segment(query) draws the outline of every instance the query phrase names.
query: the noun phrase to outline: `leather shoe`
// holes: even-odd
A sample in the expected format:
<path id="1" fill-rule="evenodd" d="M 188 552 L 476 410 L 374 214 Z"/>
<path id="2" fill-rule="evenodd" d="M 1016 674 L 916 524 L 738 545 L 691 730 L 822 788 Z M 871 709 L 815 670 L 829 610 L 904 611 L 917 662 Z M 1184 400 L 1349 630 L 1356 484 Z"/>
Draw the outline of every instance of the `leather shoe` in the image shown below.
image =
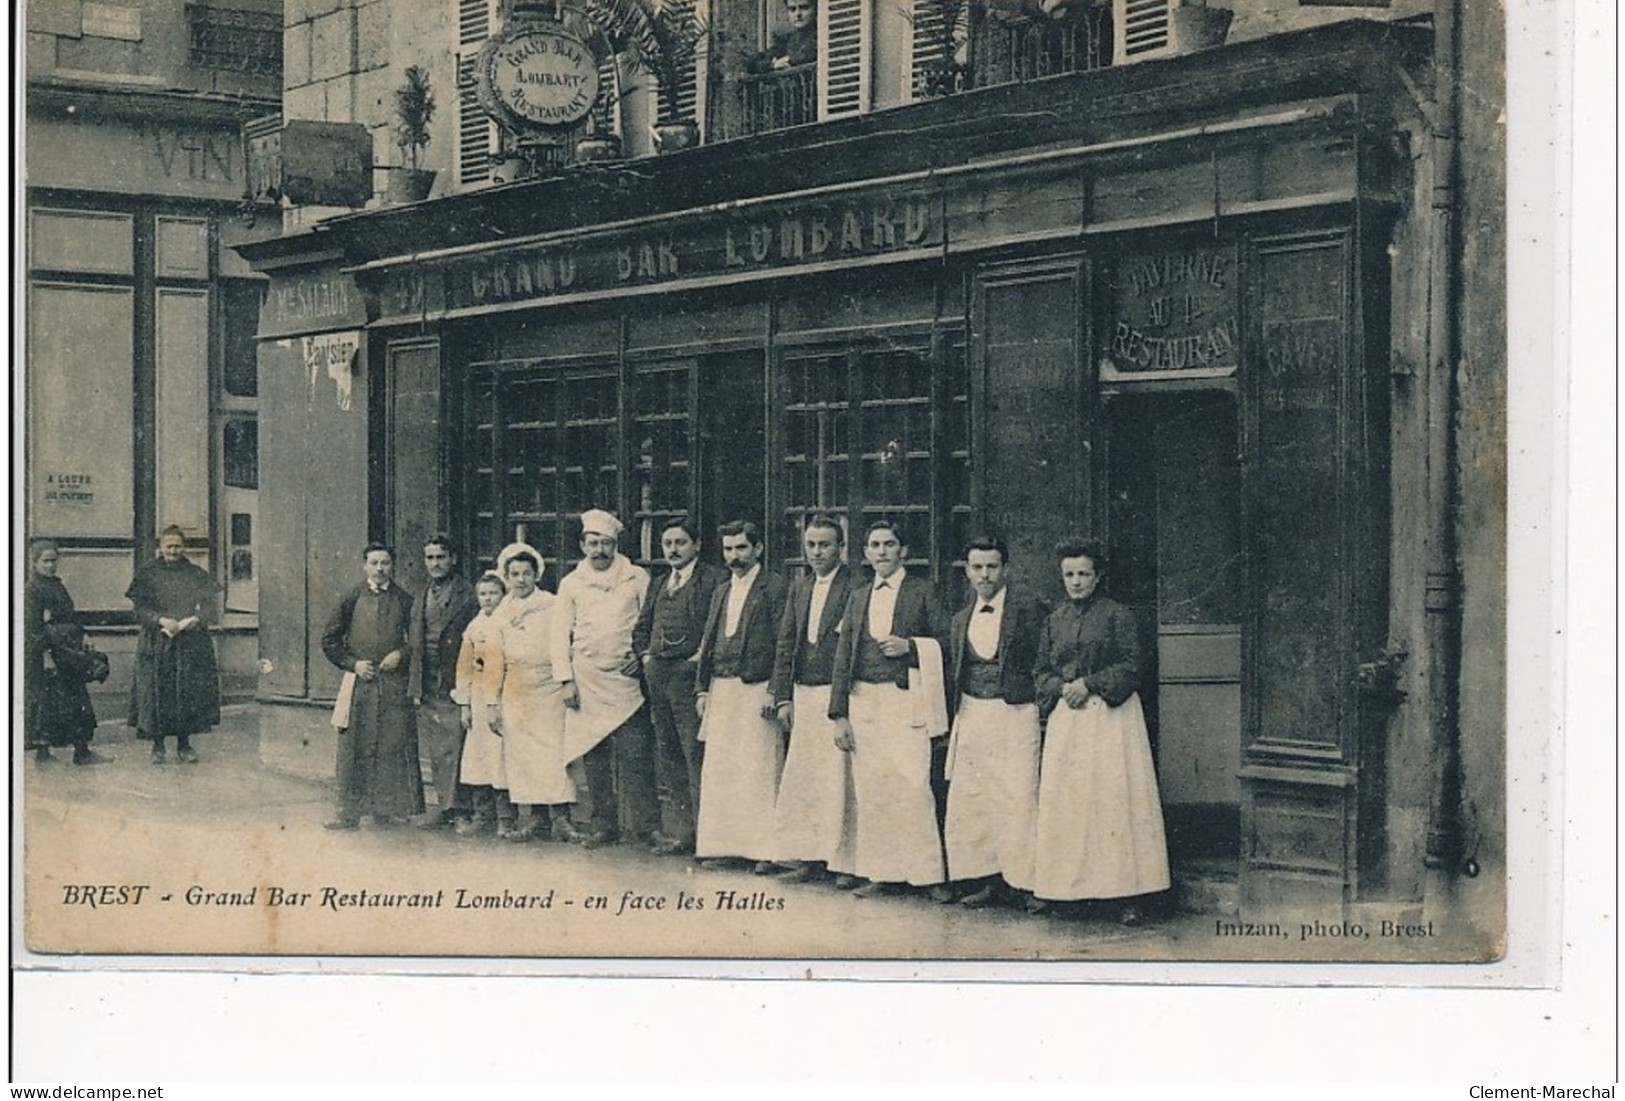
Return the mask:
<path id="1" fill-rule="evenodd" d="M 582 834 L 579 828 L 567 817 L 561 815 L 554 817 L 550 829 L 550 840 L 561 843 L 580 843 L 582 839 Z"/>
<path id="2" fill-rule="evenodd" d="M 179 762 L 187 764 L 197 764 L 199 761 L 199 756 L 195 750 L 189 746 L 177 748 L 176 757 Z"/>
<path id="3" fill-rule="evenodd" d="M 81 752 L 76 751 L 72 758 L 72 764 L 80 766 L 96 765 L 110 763 L 114 758 L 86 749 Z"/>
<path id="4" fill-rule="evenodd" d="M 932 902 L 941 905 L 951 904 L 955 898 L 953 891 L 944 884 L 930 886 L 927 893 Z"/>
<path id="5" fill-rule="evenodd" d="M 430 830 L 440 828 L 452 823 L 450 817 L 444 810 L 433 810 L 414 816 L 410 820 L 412 825 L 419 829 Z"/>
<path id="6" fill-rule="evenodd" d="M 44 747 L 38 747 L 35 752 L 34 761 L 36 765 L 43 765 L 57 763 L 57 758 L 54 757 L 48 748 Z"/>
<path id="7" fill-rule="evenodd" d="M 959 904 L 963 907 L 970 909 L 978 909 L 990 905 L 995 899 L 996 891 L 994 885 L 989 883 L 960 899 Z"/>
<path id="8" fill-rule="evenodd" d="M 735 869 L 734 861 L 727 857 L 709 857 L 698 860 L 699 868 L 710 871 L 731 871 Z"/>
<path id="9" fill-rule="evenodd" d="M 1050 904 L 1046 901 L 1035 897 L 1027 899 L 1025 906 L 1027 913 L 1034 915 L 1042 914 L 1050 909 Z"/>
<path id="10" fill-rule="evenodd" d="M 857 877 L 849 874 L 838 874 L 833 883 L 835 889 L 841 891 L 850 891 L 858 887 L 863 881 Z"/>
<path id="11" fill-rule="evenodd" d="M 590 830 L 586 831 L 579 831 L 576 840 L 583 848 L 591 850 L 606 845 L 613 844 L 617 839 L 617 834 L 609 830 Z"/>
<path id="12" fill-rule="evenodd" d="M 881 897 L 890 893 L 892 888 L 891 884 L 879 881 L 872 881 L 855 888 L 852 892 L 852 898 L 867 899 Z"/>
<path id="13" fill-rule="evenodd" d="M 539 818 L 532 816 L 520 820 L 510 831 L 505 840 L 517 843 L 531 842 L 540 836 L 542 827 Z"/>
<path id="14" fill-rule="evenodd" d="M 778 865 L 771 861 L 762 860 L 755 863 L 752 869 L 753 874 L 761 876 L 770 875 L 774 874 L 780 870 Z"/>
<path id="15" fill-rule="evenodd" d="M 817 874 L 816 869 L 809 863 L 800 863 L 778 873 L 776 877 L 780 882 L 795 883 L 805 882 L 811 879 Z"/>
<path id="16" fill-rule="evenodd" d="M 694 842 L 672 837 L 664 837 L 657 842 L 650 845 L 650 851 L 657 855 L 670 856 L 692 853 Z"/>
<path id="17" fill-rule="evenodd" d="M 328 821 L 324 823 L 324 828 L 330 830 L 356 830 L 359 826 L 359 819 L 354 817 L 340 817 Z"/>
<path id="18" fill-rule="evenodd" d="M 1143 914 L 1136 906 L 1125 906 L 1118 914 L 1118 924 L 1127 927 L 1137 927 L 1143 923 Z"/>

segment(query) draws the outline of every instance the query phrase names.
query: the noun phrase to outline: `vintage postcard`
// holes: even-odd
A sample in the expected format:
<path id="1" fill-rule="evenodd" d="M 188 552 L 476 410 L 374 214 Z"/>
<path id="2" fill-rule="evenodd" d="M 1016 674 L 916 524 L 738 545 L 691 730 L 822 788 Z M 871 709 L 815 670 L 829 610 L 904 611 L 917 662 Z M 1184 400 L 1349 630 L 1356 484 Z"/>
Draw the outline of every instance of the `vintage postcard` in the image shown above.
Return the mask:
<path id="1" fill-rule="evenodd" d="M 1557 377 L 1544 362 L 1508 379 L 1506 11 L 1468 0 L 215 0 L 29 1 L 24 49 L 20 607 L 15 776 L 21 965 L 220 956 L 216 966 L 449 959 L 468 971 L 532 964 L 729 975 L 764 963 L 962 965 L 989 977 L 1078 978 L 1080 962 L 1433 965 L 1428 982 L 1502 982 L 1492 965 L 1544 941 L 1508 920 L 1508 393 L 1550 410 Z M 1544 557 L 1524 574 L 1527 600 L 1550 601 Z"/>

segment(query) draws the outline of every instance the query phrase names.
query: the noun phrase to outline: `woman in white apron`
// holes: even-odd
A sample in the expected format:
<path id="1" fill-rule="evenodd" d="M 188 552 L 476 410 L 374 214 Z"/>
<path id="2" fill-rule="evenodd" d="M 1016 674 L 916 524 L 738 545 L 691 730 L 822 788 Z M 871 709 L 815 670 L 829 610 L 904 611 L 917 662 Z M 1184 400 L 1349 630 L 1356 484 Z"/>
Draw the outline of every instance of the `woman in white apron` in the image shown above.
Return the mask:
<path id="1" fill-rule="evenodd" d="M 1170 879 L 1164 824 L 1147 729 L 1137 691 L 1140 668 L 1137 624 L 1127 607 L 1096 593 L 1107 562 L 1101 546 L 1082 541 L 1062 543 L 1057 549 L 1067 601 L 1052 612 L 1042 627 L 1035 673 L 1039 706 L 1049 715 L 1041 763 L 1035 846 L 1034 910 L 1042 909 L 1046 901 L 1117 900 L 1123 924 L 1140 923 L 1139 897 L 1169 889 Z"/>
<path id="2" fill-rule="evenodd" d="M 563 688 L 553 675 L 551 660 L 551 618 L 555 596 L 537 588 L 544 567 L 541 554 L 526 543 L 512 543 L 498 556 L 498 566 L 508 583 L 510 591 L 497 612 L 501 678 L 487 710 L 487 722 L 503 740 L 505 773 L 509 798 L 517 812 L 514 825 L 505 836 L 512 841 L 529 841 L 541 834 L 546 826 L 544 811 L 550 811 L 554 834 L 565 839 L 571 832 L 568 811 L 576 799 L 576 787 L 566 772 L 567 759 L 564 747 L 565 710 Z"/>

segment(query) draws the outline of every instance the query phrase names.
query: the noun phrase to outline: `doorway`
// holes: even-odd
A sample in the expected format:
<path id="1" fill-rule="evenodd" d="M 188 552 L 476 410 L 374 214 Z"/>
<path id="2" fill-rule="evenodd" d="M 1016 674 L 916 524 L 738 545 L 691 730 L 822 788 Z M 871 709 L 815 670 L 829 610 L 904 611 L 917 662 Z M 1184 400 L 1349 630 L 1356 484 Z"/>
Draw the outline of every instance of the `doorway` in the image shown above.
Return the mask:
<path id="1" fill-rule="evenodd" d="M 1245 582 L 1237 403 L 1227 390 L 1115 395 L 1107 403 L 1106 517 L 1113 563 L 1108 579 L 1109 592 L 1134 610 L 1141 626 L 1146 669 L 1142 694 L 1151 733 L 1172 856 L 1176 860 L 1235 859 L 1239 853 L 1241 788 L 1239 780 L 1242 714 L 1241 625 L 1244 620 Z"/>

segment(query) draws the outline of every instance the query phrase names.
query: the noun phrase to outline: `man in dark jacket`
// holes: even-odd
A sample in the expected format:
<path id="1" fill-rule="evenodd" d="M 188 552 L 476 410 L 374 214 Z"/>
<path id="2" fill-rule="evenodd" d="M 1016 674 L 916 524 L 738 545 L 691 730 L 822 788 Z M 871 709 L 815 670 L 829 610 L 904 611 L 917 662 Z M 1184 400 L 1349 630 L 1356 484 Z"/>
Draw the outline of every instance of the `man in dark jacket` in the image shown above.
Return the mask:
<path id="1" fill-rule="evenodd" d="M 856 874 L 871 881 L 854 892 L 857 897 L 873 897 L 902 882 L 931 889 L 933 900 L 948 901 L 936 806 L 931 784 L 932 737 L 947 730 L 933 730 L 932 712 L 945 712 L 946 702 L 941 696 L 941 663 L 949 626 L 928 577 L 907 572 L 908 547 L 899 524 L 890 520 L 872 523 L 865 537 L 865 556 L 875 574 L 872 584 L 856 588 L 847 599 L 832 677 L 829 717 L 837 723 L 837 745 L 852 754 L 857 810 Z M 910 668 L 919 670 L 919 686 L 910 690 Z"/>
<path id="2" fill-rule="evenodd" d="M 416 821 L 421 828 L 435 828 L 472 813 L 469 789 L 458 781 L 465 734 L 459 705 L 451 700 L 463 631 L 479 609 L 472 584 L 456 573 L 457 553 L 449 537 L 434 534 L 423 547 L 427 585 L 412 605 L 409 638 L 411 657 L 408 676 L 409 691 L 417 708 L 419 753 L 428 759 L 437 805 Z"/>
<path id="3" fill-rule="evenodd" d="M 362 814 L 372 814 L 376 825 L 392 825 L 423 809 L 422 783 L 408 681 L 410 666 L 409 626 L 414 597 L 392 581 L 393 555 L 387 546 L 373 542 L 364 549 L 365 581 L 344 596 L 326 624 L 322 637 L 323 652 L 334 665 L 352 675 L 348 701 L 342 686 L 334 721 L 339 728 L 336 751 L 337 815 L 326 825 L 332 829 L 355 829 Z"/>
<path id="4" fill-rule="evenodd" d="M 720 566 L 697 560 L 701 547 L 697 525 L 686 517 L 668 521 L 661 534 L 662 552 L 670 567 L 666 577 L 655 580 L 634 632 L 633 648 L 642 661 L 655 739 L 655 776 L 662 807 L 663 828 L 651 848 L 666 855 L 693 851 L 704 745 L 698 741 L 699 721 L 695 706 L 695 660 L 714 592 L 727 574 Z"/>
<path id="5" fill-rule="evenodd" d="M 783 761 L 783 735 L 776 718 L 769 689 L 775 659 L 777 628 L 784 601 L 785 582 L 762 567 L 763 539 L 753 522 L 735 521 L 719 528 L 723 556 L 732 576 L 713 594 L 696 674 L 702 738 L 706 744 L 697 821 L 696 854 L 708 864 L 740 858 L 753 862 L 762 875 L 774 870 L 774 802 Z"/>
<path id="6" fill-rule="evenodd" d="M 957 705 L 946 770 L 949 782 L 945 840 L 949 878 L 973 887 L 959 902 L 974 909 L 996 900 L 1003 885 L 1028 891 L 1032 889 L 1034 835 L 1041 742 L 1034 673 L 1044 610 L 1010 590 L 1006 582 L 1008 552 L 1004 541 L 980 536 L 967 546 L 965 571 L 975 598 L 952 618 L 948 685 Z"/>
<path id="7" fill-rule="evenodd" d="M 834 744 L 835 727 L 828 716 L 830 688 L 842 614 L 849 592 L 864 581 L 841 561 L 845 535 L 837 520 L 814 516 L 803 530 L 803 552 L 809 571 L 793 583 L 781 618 L 771 690 L 781 726 L 790 731 L 790 741 L 775 807 L 776 860 L 789 868 L 779 877 L 788 881 L 803 881 L 826 870 L 837 875 L 837 887 L 855 887 L 856 810 L 850 757 Z"/>

